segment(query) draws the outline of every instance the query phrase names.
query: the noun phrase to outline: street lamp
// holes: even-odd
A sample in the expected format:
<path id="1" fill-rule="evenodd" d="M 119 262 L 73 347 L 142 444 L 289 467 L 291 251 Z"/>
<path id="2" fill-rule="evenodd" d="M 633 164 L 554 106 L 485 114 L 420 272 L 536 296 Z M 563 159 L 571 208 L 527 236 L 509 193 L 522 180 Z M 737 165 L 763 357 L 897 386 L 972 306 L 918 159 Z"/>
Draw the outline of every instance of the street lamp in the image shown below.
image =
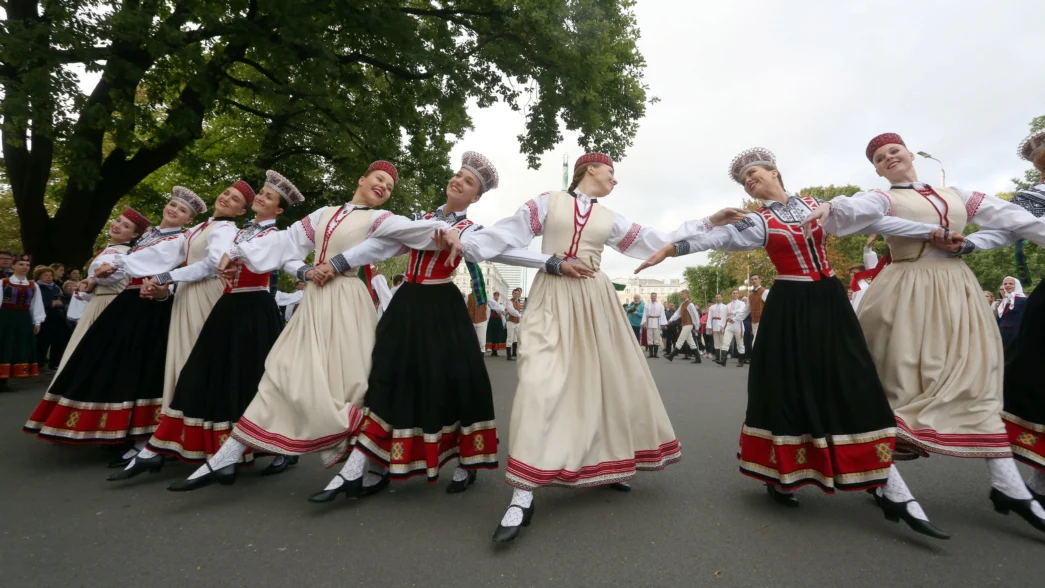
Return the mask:
<path id="1" fill-rule="evenodd" d="M 946 187 L 945 178 L 945 171 L 942 162 L 924 151 L 920 151 L 916 154 L 928 159 L 931 159 L 938 162 L 941 166 L 940 171 L 940 176 L 941 180 L 940 183 L 940 187 Z"/>

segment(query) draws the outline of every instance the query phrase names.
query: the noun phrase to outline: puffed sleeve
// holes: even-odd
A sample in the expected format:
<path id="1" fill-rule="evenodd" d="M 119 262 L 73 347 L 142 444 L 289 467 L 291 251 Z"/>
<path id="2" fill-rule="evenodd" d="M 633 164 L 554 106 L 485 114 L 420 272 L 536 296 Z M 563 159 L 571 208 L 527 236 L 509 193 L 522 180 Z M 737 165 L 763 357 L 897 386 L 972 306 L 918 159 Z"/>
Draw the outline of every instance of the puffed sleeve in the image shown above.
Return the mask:
<path id="1" fill-rule="evenodd" d="M 33 281 L 34 294 L 31 304 L 31 311 L 34 325 L 37 326 L 41 325 L 46 319 L 46 313 L 43 301 L 42 293 L 38 285 Z"/>
<path id="2" fill-rule="evenodd" d="M 1022 207 L 996 197 L 977 192 L 967 192 L 957 188 L 953 188 L 961 194 L 965 200 L 969 222 L 977 224 L 986 229 L 1001 230 L 1009 232 L 1015 237 L 1029 240 L 1040 246 L 1045 246 L 1045 220 L 1035 216 Z M 979 239 L 986 245 L 992 242 L 1003 243 L 1011 238 L 998 233 L 991 233 Z M 1010 243 L 1016 239 L 1011 239 Z"/>
<path id="3" fill-rule="evenodd" d="M 158 284 L 164 284 L 171 281 L 188 283 L 200 281 L 217 275 L 217 267 L 221 259 L 234 246 L 234 240 L 238 230 L 234 223 L 222 220 L 220 225 L 214 227 L 208 232 L 206 245 L 207 253 L 205 258 L 192 264 L 156 275 Z"/>
<path id="4" fill-rule="evenodd" d="M 321 217 L 326 208 L 324 207 L 313 212 L 283 231 L 267 232 L 245 243 L 241 243 L 231 248 L 228 253 L 229 257 L 234 260 L 242 259 L 246 266 L 254 273 L 264 273 L 272 271 L 291 261 L 304 260 L 315 249 L 315 228 L 319 223 Z"/>
<path id="5" fill-rule="evenodd" d="M 101 265 L 108 264 L 113 267 L 118 266 L 114 261 L 127 253 L 114 248 L 108 247 L 92 261 L 89 267 L 86 275 L 98 285 L 108 286 L 116 284 L 123 280 L 126 277 L 123 271 L 119 270 L 115 271 L 109 276 L 105 278 L 100 278 L 94 277 L 94 273 Z"/>
<path id="6" fill-rule="evenodd" d="M 710 232 L 714 227 L 708 217 L 683 222 L 681 226 L 672 232 L 665 232 L 649 227 L 644 227 L 636 223 L 632 223 L 619 214 L 614 213 L 614 223 L 606 242 L 606 245 L 627 256 L 640 259 L 646 259 L 666 245 L 692 237 Z"/>
<path id="7" fill-rule="evenodd" d="M 480 230 L 464 231 L 461 236 L 464 259 L 475 262 L 488 260 L 505 252 L 510 249 L 524 250 L 534 238 L 543 234 L 543 229 L 548 210 L 549 194 L 546 193 L 523 204 L 516 213 Z"/>
<path id="8" fill-rule="evenodd" d="M 184 233 L 171 235 L 149 246 L 129 254 L 115 258 L 111 264 L 117 271 L 121 271 L 132 278 L 140 278 L 151 277 L 171 270 L 183 262 L 185 258 L 185 246 L 186 242 Z"/>
<path id="9" fill-rule="evenodd" d="M 891 202 L 886 194 L 878 191 L 857 192 L 853 197 L 839 196 L 830 201 L 830 214 L 821 224 L 827 232 L 841 236 L 859 233 L 869 234 L 874 233 L 914 238 L 927 239 L 929 235 L 939 225 L 917 222 L 891 216 Z"/>
<path id="10" fill-rule="evenodd" d="M 709 231 L 700 233 L 674 242 L 676 256 L 680 256 L 707 250 L 745 251 L 754 250 L 764 245 L 766 236 L 766 227 L 764 219 L 758 213 L 749 213 L 740 221 L 727 225 L 715 227 Z"/>

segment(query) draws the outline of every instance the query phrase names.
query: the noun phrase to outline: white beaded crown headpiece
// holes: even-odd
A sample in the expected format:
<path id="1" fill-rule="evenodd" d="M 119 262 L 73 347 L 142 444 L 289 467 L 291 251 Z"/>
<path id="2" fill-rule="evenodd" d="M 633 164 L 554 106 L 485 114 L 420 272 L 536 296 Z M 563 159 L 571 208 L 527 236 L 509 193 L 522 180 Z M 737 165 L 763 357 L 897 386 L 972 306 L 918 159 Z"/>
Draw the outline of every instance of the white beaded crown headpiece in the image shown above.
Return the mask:
<path id="1" fill-rule="evenodd" d="M 1018 148 L 1018 155 L 1022 158 L 1028 161 L 1032 161 L 1037 153 L 1045 147 L 1045 130 L 1041 130 L 1029 136 L 1022 141 Z"/>
<path id="2" fill-rule="evenodd" d="M 499 176 L 492 162 L 480 153 L 473 151 L 468 151 L 463 154 L 462 161 L 462 168 L 469 170 L 477 176 L 480 182 L 483 193 L 498 187 L 499 181 Z"/>
<path id="3" fill-rule="evenodd" d="M 196 215 L 201 214 L 207 211 L 207 207 L 204 201 L 198 195 L 188 188 L 181 186 L 173 186 L 171 200 L 177 200 L 187 205 Z"/>
<path id="4" fill-rule="evenodd" d="M 271 188 L 281 195 L 292 206 L 304 201 L 304 197 L 292 182 L 277 172 L 269 169 L 266 173 L 266 178 L 265 185 Z"/>
<path id="5" fill-rule="evenodd" d="M 742 177 L 748 168 L 754 165 L 759 165 L 771 168 L 776 169 L 776 162 L 774 154 L 767 149 L 756 147 L 744 151 L 735 157 L 730 164 L 729 171 L 730 177 L 735 181 L 743 185 Z"/>

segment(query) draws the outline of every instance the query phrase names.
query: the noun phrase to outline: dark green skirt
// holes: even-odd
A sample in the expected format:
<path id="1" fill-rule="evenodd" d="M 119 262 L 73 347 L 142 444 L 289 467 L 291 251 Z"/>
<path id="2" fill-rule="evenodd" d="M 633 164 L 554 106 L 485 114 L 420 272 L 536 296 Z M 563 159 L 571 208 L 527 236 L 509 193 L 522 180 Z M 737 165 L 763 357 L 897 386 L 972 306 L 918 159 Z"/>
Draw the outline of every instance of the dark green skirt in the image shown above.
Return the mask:
<path id="1" fill-rule="evenodd" d="M 35 376 L 39 374 L 36 360 L 36 343 L 32 316 L 30 311 L 5 308 L 0 308 L 0 379 L 9 378 L 22 378 Z"/>

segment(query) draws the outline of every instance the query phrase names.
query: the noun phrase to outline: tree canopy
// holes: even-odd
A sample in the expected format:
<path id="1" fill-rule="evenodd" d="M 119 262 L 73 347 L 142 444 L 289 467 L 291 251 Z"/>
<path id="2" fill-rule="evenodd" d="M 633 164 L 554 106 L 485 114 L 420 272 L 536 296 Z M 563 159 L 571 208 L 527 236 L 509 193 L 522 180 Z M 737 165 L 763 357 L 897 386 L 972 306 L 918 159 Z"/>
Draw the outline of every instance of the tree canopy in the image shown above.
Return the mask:
<path id="1" fill-rule="evenodd" d="M 5 0 L 0 53 L 0 103 L 4 178 L 12 187 L 25 247 L 44 261 L 83 262 L 114 207 L 124 199 L 154 214 L 172 185 L 181 182 L 208 197 L 241 176 L 258 185 L 266 168 L 277 167 L 305 193 L 309 206 L 346 199 L 363 169 L 375 158 L 396 162 L 402 179 L 393 201 L 403 211 L 429 207 L 440 198 L 450 170 L 449 150 L 471 126 L 467 106 L 506 102 L 526 119 L 525 132 L 516 138 L 530 165 L 562 139 L 561 127 L 578 132 L 583 147 L 620 157 L 632 141 L 648 100 L 632 0 L 449 0 L 445 1 L 335 0 Z M 101 76 L 89 93 L 79 90 L 77 68 Z M 53 216 L 44 203 L 49 195 L 59 205 Z"/>

